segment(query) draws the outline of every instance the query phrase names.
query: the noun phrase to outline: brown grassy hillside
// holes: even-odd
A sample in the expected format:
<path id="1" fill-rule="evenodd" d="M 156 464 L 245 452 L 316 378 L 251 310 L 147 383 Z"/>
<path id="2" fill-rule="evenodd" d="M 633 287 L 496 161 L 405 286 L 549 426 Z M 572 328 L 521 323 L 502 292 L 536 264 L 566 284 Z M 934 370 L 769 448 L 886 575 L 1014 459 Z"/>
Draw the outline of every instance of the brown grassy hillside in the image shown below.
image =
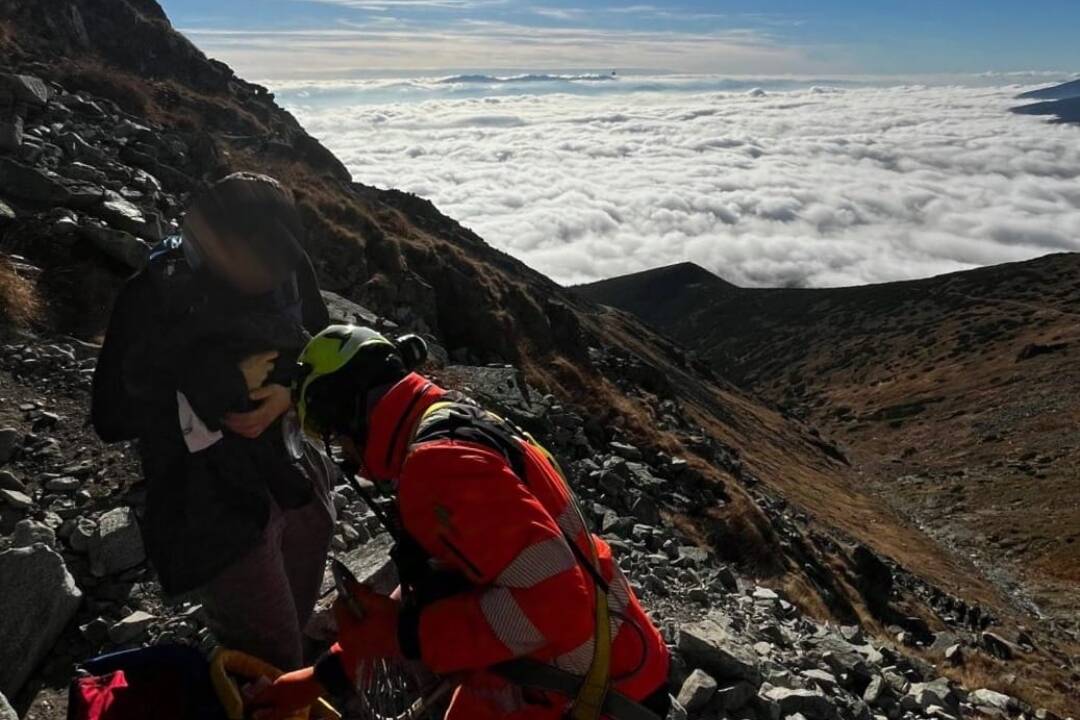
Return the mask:
<path id="1" fill-rule="evenodd" d="M 617 428 L 639 444 L 685 457 L 724 500 L 677 518 L 727 558 L 789 590 L 793 600 L 811 610 L 847 621 L 863 618 L 882 627 L 893 617 L 871 618 L 852 551 L 861 542 L 944 591 L 976 602 L 1005 606 L 1007 601 L 967 561 L 942 554 L 937 542 L 876 497 L 844 456 L 803 422 L 786 416 L 710 373 L 678 347 L 630 316 L 598 307 L 499 251 L 416 196 L 354 184 L 342 164 L 274 103 L 269 91 L 236 78 L 226 66 L 207 59 L 171 27 L 155 0 L 52 0 L 47 4 L 0 0 L 0 53 L 11 67 L 114 102 L 125 112 L 161 133 L 181 138 L 188 151 L 180 162 L 155 167 L 154 173 L 170 192 L 183 195 L 232 170 L 257 170 L 277 176 L 297 194 L 309 236 L 308 247 L 325 286 L 411 328 L 427 332 L 456 357 L 473 362 L 511 362 L 522 367 L 532 383 L 587 411 L 592 425 L 609 434 Z M 91 257 L 77 257 L 51 251 L 32 208 L 13 226 L 0 229 L 0 251 L 15 247 L 43 271 L 36 287 L 47 306 L 40 330 L 98 338 L 124 272 Z M 900 617 L 915 614 L 941 624 L 912 591 L 900 597 Z M 1055 698 L 1063 686 L 1059 677 L 1032 678 L 1032 697 Z"/>

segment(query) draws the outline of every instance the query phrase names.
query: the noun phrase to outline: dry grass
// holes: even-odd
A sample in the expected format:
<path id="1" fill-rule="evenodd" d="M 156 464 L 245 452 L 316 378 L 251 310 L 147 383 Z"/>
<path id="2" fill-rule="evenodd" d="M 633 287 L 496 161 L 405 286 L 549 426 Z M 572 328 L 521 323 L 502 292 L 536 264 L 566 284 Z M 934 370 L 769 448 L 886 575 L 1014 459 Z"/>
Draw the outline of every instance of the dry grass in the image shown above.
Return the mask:
<path id="1" fill-rule="evenodd" d="M 44 305 L 34 281 L 21 275 L 8 256 L 0 256 L 0 324 L 24 328 L 40 319 Z"/>
<path id="2" fill-rule="evenodd" d="M 153 102 L 148 94 L 146 81 L 94 62 L 85 62 L 78 65 L 71 66 L 69 71 L 60 81 L 63 86 L 76 88 L 87 91 L 95 95 L 115 102 L 124 111 L 135 116 L 147 116 Z"/>

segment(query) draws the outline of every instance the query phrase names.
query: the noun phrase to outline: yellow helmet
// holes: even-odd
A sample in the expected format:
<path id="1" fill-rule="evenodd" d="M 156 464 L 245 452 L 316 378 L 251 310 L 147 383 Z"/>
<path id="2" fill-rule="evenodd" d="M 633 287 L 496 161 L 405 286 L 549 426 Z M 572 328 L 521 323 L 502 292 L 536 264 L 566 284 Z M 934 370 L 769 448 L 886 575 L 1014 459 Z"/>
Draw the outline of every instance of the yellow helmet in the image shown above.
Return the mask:
<path id="1" fill-rule="evenodd" d="M 370 328 L 348 325 L 333 325 L 323 330 L 310 340 L 299 357 L 299 370 L 293 388 L 299 423 L 305 432 L 316 439 L 337 434 L 360 435 L 366 426 L 366 404 L 368 391 L 379 386 L 395 382 L 403 377 L 426 358 L 426 343 L 415 335 L 404 336 L 393 342 Z"/>

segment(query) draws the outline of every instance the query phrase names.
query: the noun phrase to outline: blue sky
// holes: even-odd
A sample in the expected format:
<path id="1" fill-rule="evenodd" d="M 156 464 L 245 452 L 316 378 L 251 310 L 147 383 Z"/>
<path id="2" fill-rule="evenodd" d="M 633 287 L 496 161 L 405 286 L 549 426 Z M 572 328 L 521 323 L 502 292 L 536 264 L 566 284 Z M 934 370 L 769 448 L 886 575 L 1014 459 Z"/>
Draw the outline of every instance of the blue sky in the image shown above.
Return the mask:
<path id="1" fill-rule="evenodd" d="M 607 67 L 734 74 L 904 74 L 1002 72 L 1033 70 L 1080 71 L 1076 28 L 1080 26 L 1080 2 L 1074 0 L 842 0 L 550 0 L 540 3 L 502 0 L 162 0 L 172 20 L 204 49 L 251 77 L 337 78 L 403 71 L 512 68 L 521 69 L 596 69 Z"/>

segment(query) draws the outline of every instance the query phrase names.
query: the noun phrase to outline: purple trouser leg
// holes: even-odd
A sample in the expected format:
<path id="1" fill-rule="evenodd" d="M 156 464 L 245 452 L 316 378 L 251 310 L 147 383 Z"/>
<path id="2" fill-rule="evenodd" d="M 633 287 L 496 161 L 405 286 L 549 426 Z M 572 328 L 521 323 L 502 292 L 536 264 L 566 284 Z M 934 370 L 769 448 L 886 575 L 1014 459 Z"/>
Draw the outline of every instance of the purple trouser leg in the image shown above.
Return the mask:
<path id="1" fill-rule="evenodd" d="M 261 658 L 284 671 L 300 668 L 303 663 L 303 631 L 318 599 L 334 524 L 334 512 L 328 496 L 326 473 L 314 472 L 316 476 L 316 497 L 304 507 L 284 511 L 272 502 L 270 517 L 262 537 L 256 546 L 197 592 L 208 616 L 210 628 L 223 646 Z"/>

